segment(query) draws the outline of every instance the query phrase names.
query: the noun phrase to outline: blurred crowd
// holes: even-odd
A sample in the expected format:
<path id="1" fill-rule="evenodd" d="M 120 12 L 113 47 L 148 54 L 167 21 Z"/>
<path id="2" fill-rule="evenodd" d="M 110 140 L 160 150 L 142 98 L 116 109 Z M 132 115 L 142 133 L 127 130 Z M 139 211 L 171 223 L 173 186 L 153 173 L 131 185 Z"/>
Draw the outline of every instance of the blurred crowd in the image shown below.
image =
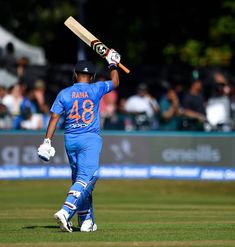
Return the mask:
<path id="1" fill-rule="evenodd" d="M 219 131 L 226 132 L 235 130 L 235 90 L 234 86 L 228 79 L 226 72 L 220 69 L 215 69 L 210 72 L 205 80 L 198 78 L 194 78 L 189 82 L 187 86 L 179 84 L 173 84 L 167 81 L 160 82 L 160 93 L 159 97 L 153 97 L 154 93 L 146 83 L 139 83 L 134 94 L 126 98 L 121 98 L 118 105 L 115 100 L 111 103 L 115 105 L 116 111 L 113 111 L 111 115 L 105 117 L 104 124 L 104 128 L 114 128 L 119 122 L 119 127 L 128 130 L 151 130 L 174 131 Z"/>
<path id="2" fill-rule="evenodd" d="M 190 82 L 185 85 L 164 80 L 158 82 L 159 87 L 159 92 L 154 92 L 152 85 L 142 82 L 137 85 L 135 91 L 127 97 L 122 97 L 116 89 L 103 97 L 100 104 L 101 128 L 105 130 L 150 130 L 173 131 L 187 130 L 188 131 L 235 131 L 235 88 L 227 72 L 219 68 L 204 73 L 204 77 L 195 72 Z M 52 97 L 47 90 L 47 83 L 41 77 L 28 83 L 24 81 L 24 70 L 29 62 L 26 56 L 19 59 L 14 58 L 14 46 L 8 44 L 5 52 L 0 60 L 0 67 L 17 76 L 17 83 L 8 87 L 4 83 L 0 85 L 0 129 L 5 130 L 11 129 L 16 130 L 39 130 L 46 129 L 49 120 Z M 97 75 L 97 81 L 102 81 L 108 79 L 107 75 L 101 73 Z M 64 129 L 63 117 L 62 117 L 57 129 Z"/>
<path id="3" fill-rule="evenodd" d="M 45 81 L 41 78 L 34 78 L 29 81 L 25 79 L 25 72 L 31 61 L 25 56 L 18 58 L 15 57 L 15 49 L 13 44 L 10 42 L 6 45 L 5 50 L 0 58 L 0 65 L 1 71 L 3 70 L 11 76 L 0 78 L 0 129 L 6 130 L 8 129 L 12 129 L 16 130 L 21 129 L 36 130 L 45 129 L 48 123 L 50 114 L 50 103 L 49 98 L 46 92 L 47 89 Z M 15 82 L 12 82 L 12 77 L 15 78 Z"/>

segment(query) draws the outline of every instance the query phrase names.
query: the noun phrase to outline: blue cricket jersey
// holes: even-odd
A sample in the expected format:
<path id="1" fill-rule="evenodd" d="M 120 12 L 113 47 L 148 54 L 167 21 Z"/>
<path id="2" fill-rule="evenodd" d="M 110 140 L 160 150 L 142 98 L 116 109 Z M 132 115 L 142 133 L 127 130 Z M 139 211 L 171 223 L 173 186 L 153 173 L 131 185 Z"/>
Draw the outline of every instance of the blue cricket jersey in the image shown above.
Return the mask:
<path id="1" fill-rule="evenodd" d="M 51 112 L 55 113 L 60 115 L 64 113 L 65 115 L 65 134 L 78 134 L 90 132 L 99 133 L 100 129 L 100 120 L 99 105 L 101 97 L 104 95 L 112 90 L 113 90 L 113 84 L 111 80 L 108 81 L 92 83 L 85 83 L 81 82 L 77 83 L 60 91 L 55 100 L 51 108 Z"/>

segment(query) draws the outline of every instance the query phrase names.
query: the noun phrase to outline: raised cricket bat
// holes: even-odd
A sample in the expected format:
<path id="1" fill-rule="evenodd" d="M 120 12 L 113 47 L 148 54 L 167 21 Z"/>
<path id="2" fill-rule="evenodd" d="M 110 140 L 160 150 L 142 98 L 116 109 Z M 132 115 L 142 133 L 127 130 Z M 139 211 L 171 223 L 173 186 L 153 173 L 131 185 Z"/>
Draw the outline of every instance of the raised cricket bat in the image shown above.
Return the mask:
<path id="1" fill-rule="evenodd" d="M 109 50 L 109 48 L 100 41 L 93 35 L 84 27 L 76 20 L 71 16 L 65 20 L 64 24 L 73 32 L 83 41 L 89 46 L 97 53 L 102 57 L 104 58 L 107 54 Z M 130 70 L 120 63 L 118 65 L 121 69 L 127 73 L 131 72 L 130 71 Z"/>

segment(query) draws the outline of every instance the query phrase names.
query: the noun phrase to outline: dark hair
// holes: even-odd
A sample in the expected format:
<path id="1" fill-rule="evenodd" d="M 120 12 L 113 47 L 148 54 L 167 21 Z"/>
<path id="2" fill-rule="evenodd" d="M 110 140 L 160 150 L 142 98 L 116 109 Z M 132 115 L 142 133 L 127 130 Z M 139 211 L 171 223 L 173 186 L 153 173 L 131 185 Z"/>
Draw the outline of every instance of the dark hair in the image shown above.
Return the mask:
<path id="1" fill-rule="evenodd" d="M 8 42 L 6 46 L 6 48 L 7 52 L 13 54 L 14 52 L 14 46 L 12 42 Z"/>
<path id="2" fill-rule="evenodd" d="M 148 85 L 144 83 L 140 83 L 137 88 L 137 90 L 143 90 L 147 91 L 148 89 Z"/>

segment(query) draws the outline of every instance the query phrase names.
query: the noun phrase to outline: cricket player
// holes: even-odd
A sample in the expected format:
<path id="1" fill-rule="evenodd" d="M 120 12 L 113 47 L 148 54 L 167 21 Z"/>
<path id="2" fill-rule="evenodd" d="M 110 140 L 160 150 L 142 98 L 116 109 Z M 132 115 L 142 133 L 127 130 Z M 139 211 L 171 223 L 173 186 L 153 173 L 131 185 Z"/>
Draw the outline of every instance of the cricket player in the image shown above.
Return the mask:
<path id="1" fill-rule="evenodd" d="M 102 146 L 102 139 L 99 134 L 100 128 L 100 122 L 99 103 L 103 95 L 108 93 L 115 88 L 119 86 L 119 76 L 117 66 L 121 59 L 120 55 L 114 49 L 110 49 L 106 57 L 109 66 L 111 80 L 93 83 L 95 72 L 95 66 L 89 61 L 79 61 L 74 70 L 74 78 L 75 84 L 60 91 L 55 100 L 51 108 L 51 115 L 44 140 L 38 149 L 38 154 L 41 159 L 48 162 L 55 154 L 55 149 L 50 145 L 59 119 L 62 114 L 65 114 L 65 130 L 64 139 L 66 152 L 68 157 L 72 172 L 72 185 L 61 209 L 53 215 L 58 223 L 62 231 L 72 232 L 72 227 L 71 220 L 75 213 L 79 214 L 80 224 L 80 231 L 87 232 L 95 231 L 98 228 L 94 221 L 94 215 L 92 203 L 92 192 L 98 178 L 97 173 L 99 166 L 99 157 Z"/>

